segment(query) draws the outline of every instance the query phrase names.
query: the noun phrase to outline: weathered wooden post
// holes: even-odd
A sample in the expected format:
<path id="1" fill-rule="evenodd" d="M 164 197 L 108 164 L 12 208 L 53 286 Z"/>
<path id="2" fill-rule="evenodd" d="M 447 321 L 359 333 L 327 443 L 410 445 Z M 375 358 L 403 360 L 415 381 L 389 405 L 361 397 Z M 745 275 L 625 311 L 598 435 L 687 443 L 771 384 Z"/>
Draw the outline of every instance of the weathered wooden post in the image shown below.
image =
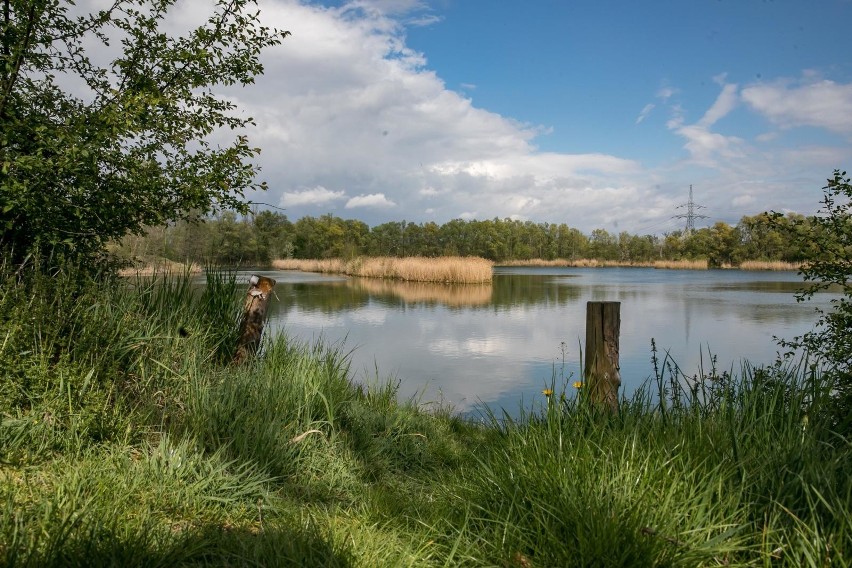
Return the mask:
<path id="1" fill-rule="evenodd" d="M 243 363 L 251 354 L 256 352 L 259 346 L 266 317 L 266 313 L 272 290 L 276 282 L 272 279 L 264 276 L 253 275 L 250 279 L 250 286 L 246 298 L 245 306 L 240 328 L 240 334 L 233 360 L 235 364 Z"/>
<path id="2" fill-rule="evenodd" d="M 621 384 L 619 358 L 620 302 L 595 302 L 589 301 L 587 305 L 586 334 L 586 346 L 584 376 L 590 400 L 599 404 L 606 405 L 613 413 L 618 410 L 618 390 Z"/>

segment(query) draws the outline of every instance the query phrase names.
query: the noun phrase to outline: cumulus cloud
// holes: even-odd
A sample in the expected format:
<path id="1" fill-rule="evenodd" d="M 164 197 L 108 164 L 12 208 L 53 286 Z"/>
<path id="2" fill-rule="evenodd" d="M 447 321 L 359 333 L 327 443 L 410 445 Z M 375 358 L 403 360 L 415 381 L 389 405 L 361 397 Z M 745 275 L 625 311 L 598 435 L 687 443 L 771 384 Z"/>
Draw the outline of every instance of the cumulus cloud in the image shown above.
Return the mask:
<path id="1" fill-rule="evenodd" d="M 743 88 L 741 96 L 747 105 L 782 127 L 813 126 L 848 135 L 852 134 L 852 84 L 839 84 L 829 80 L 797 83 L 787 80 L 780 80 L 772 82 L 755 84 Z M 810 81 L 811 78 L 806 76 L 802 81 Z"/>
<path id="2" fill-rule="evenodd" d="M 684 108 L 686 91 L 665 81 L 635 119 L 652 144 L 656 139 L 647 117 L 664 109 L 671 113 L 660 138 L 679 139 L 689 158 L 672 160 L 652 169 L 637 160 L 600 152 L 570 153 L 539 151 L 536 139 L 549 132 L 549 125 L 527 124 L 477 106 L 465 93 L 477 87 L 463 82 L 453 91 L 430 66 L 426 55 L 406 45 L 406 26 L 431 24 L 436 18 L 423 0 L 346 0 L 327 6 L 295 0 L 263 0 L 263 23 L 293 32 L 285 41 L 262 55 L 265 72 L 250 89 L 226 89 L 222 92 L 258 124 L 247 133 L 253 145 L 263 149 L 258 161 L 270 193 L 251 198 L 285 207 L 290 218 L 329 212 L 346 217 L 355 216 L 370 224 L 405 218 L 415 222 L 498 217 L 567 223 L 587 232 L 600 227 L 631 231 L 659 219 L 669 219 L 683 197 L 696 169 L 713 172 L 712 192 L 701 201 L 727 210 L 742 195 L 755 196 L 751 204 L 741 199 L 734 205 L 780 207 L 776 200 L 794 205 L 804 200 L 802 172 L 826 163 L 831 169 L 848 160 L 849 148 L 823 146 L 783 148 L 773 134 L 748 136 L 751 148 L 725 118 L 734 113 L 758 112 L 783 129 L 800 125 L 818 126 L 842 133 L 852 133 L 851 87 L 807 75 L 799 82 L 768 82 L 739 87 L 722 74 L 713 78 L 720 91 L 708 109 Z M 210 0 L 183 0 L 175 22 L 209 12 Z M 744 179 L 774 179 L 754 191 L 743 192 L 739 185 Z M 690 117 L 688 111 L 704 113 Z"/>
<path id="3" fill-rule="evenodd" d="M 537 151 L 534 139 L 548 131 L 548 126 L 526 124 L 475 106 L 465 94 L 449 89 L 429 66 L 425 56 L 405 45 L 405 21 L 420 5 L 416 2 L 349 2 L 336 7 L 325 7 L 289 0 L 281 0 L 263 5 L 266 24 L 290 30 L 293 35 L 264 55 L 265 73 L 251 89 L 227 92 L 258 124 L 249 137 L 263 151 L 258 162 L 274 196 L 293 218 L 314 213 L 317 205 L 342 216 L 353 210 L 371 225 L 403 216 L 411 220 L 444 222 L 457 217 L 513 217 L 594 225 L 601 194 L 616 195 L 627 211 L 637 206 L 632 188 L 644 172 L 639 162 L 601 153 L 573 154 Z"/>
<path id="4" fill-rule="evenodd" d="M 341 191 L 332 191 L 320 186 L 315 187 L 315 188 L 292 192 L 283 192 L 279 202 L 280 206 L 324 205 L 345 197 L 345 192 Z"/>
<path id="5" fill-rule="evenodd" d="M 396 204 L 390 200 L 382 193 L 376 193 L 378 194 L 360 195 L 352 198 L 347 201 L 345 208 L 348 209 L 363 207 L 382 208 L 394 207 Z"/>

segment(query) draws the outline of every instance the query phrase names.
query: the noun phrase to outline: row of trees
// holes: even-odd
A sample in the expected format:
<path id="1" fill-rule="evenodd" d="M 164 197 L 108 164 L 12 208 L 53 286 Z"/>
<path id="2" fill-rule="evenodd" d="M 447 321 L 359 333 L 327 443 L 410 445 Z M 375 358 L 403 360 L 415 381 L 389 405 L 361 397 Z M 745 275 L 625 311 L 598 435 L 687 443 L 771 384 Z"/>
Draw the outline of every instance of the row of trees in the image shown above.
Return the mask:
<path id="1" fill-rule="evenodd" d="M 329 214 L 318 217 L 306 216 L 292 223 L 283 213 L 263 211 L 240 217 L 230 211 L 201 223 L 184 222 L 151 230 L 145 236 L 125 239 L 122 250 L 127 257 L 162 256 L 173 260 L 223 264 L 263 265 L 276 258 L 350 258 L 361 255 L 382 256 L 436 256 L 445 255 L 480 256 L 497 262 L 538 258 L 549 260 L 589 258 L 630 262 L 646 262 L 656 260 L 707 259 L 715 266 L 736 265 L 745 260 L 802 260 L 807 252 L 789 237 L 791 230 L 807 230 L 812 224 L 811 219 L 797 215 L 778 217 L 766 213 L 743 217 L 735 227 L 723 222 L 688 233 L 677 231 L 662 236 L 652 235 L 615 234 L 598 228 L 587 235 L 565 224 L 538 223 L 503 219 L 465 221 L 458 219 L 439 225 L 435 223 L 390 222 L 371 227 L 358 220 L 346 220 Z"/>

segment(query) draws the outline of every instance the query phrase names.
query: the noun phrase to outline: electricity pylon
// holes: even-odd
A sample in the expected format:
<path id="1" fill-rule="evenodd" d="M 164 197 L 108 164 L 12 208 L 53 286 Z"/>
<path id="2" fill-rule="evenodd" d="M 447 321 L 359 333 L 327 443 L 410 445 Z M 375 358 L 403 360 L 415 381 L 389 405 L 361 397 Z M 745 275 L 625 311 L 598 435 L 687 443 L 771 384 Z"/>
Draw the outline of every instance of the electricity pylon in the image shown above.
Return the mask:
<path id="1" fill-rule="evenodd" d="M 686 219 L 686 234 L 692 233 L 695 229 L 695 219 L 702 218 L 708 218 L 707 216 L 696 213 L 696 210 L 705 208 L 704 206 L 695 204 L 693 198 L 693 188 L 690 184 L 689 199 L 688 203 L 677 206 L 678 210 L 680 208 L 686 207 L 686 213 L 683 213 L 673 216 L 673 218 Z"/>

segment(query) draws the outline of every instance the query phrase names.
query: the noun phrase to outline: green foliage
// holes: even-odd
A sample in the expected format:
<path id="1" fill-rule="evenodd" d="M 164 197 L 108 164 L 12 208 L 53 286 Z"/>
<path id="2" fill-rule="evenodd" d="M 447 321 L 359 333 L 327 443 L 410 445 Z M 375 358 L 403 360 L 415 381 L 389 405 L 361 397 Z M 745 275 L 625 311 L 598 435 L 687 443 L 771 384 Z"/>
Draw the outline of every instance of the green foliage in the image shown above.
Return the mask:
<path id="1" fill-rule="evenodd" d="M 146 237 L 126 236 L 116 250 L 121 257 L 145 260 L 156 258 L 231 266 L 263 266 L 278 258 L 353 258 L 359 256 L 434 256 L 448 255 L 479 256 L 497 262 L 534 259 L 594 259 L 633 263 L 646 263 L 658 260 L 691 260 L 706 259 L 711 267 L 736 266 L 746 260 L 798 262 L 814 249 L 813 245 L 788 239 L 786 228 L 795 224 L 810 225 L 811 219 L 792 214 L 776 219 L 766 213 L 742 218 L 735 227 L 722 222 L 690 232 L 674 231 L 663 236 L 649 235 L 613 234 L 598 228 L 588 236 L 565 224 L 524 222 L 508 219 L 470 220 L 455 219 L 441 225 L 435 223 L 389 222 L 370 227 L 360 221 L 343 219 L 330 214 L 317 217 L 306 216 L 293 223 L 280 212 L 261 211 L 239 218 L 229 211 L 202 223 L 182 222 L 173 226 L 148 229 Z"/>
<path id="2" fill-rule="evenodd" d="M 546 408 L 509 421 L 490 414 L 488 427 L 501 435 L 477 456 L 477 466 L 465 468 L 454 498 L 469 501 L 468 509 L 452 517 L 456 527 L 464 526 L 483 541 L 486 562 L 493 565 L 596 566 L 672 566 L 773 564 L 787 566 L 845 564 L 852 537 L 850 516 L 834 503 L 847 502 L 852 485 L 844 471 L 851 465 L 848 440 L 837 438 L 817 411 L 828 396 L 831 385 L 797 367 L 743 368 L 740 378 L 712 373 L 688 379 L 679 374 L 669 377 L 666 364 L 658 374 L 659 383 L 673 386 L 662 399 L 641 394 L 622 403 L 618 415 L 602 415 L 573 397 L 550 396 Z"/>
<path id="3" fill-rule="evenodd" d="M 818 215 L 808 220 L 796 219 L 783 226 L 791 240 L 797 244 L 802 253 L 804 263 L 800 271 L 805 281 L 811 283 L 796 297 L 800 301 L 808 300 L 820 291 L 833 287 L 841 292 L 842 296 L 832 301 L 833 307 L 830 311 L 819 310 L 819 319 L 815 330 L 786 344 L 792 347 L 806 349 L 808 353 L 827 365 L 829 372 L 837 381 L 838 416 L 846 423 L 846 428 L 852 430 L 852 421 L 849 417 L 852 409 L 852 185 L 845 172 L 836 170 L 823 189 L 822 207 Z M 780 222 L 781 217 L 776 214 L 776 221 Z"/>
<path id="4" fill-rule="evenodd" d="M 255 181 L 256 168 L 249 161 L 258 153 L 241 134 L 222 147 L 211 141 L 225 130 L 238 131 L 253 120 L 236 114 L 234 104 L 213 92 L 214 87 L 250 84 L 263 70 L 258 57 L 263 48 L 279 43 L 286 34 L 261 26 L 252 0 L 218 1 L 205 23 L 179 37 L 165 31 L 175 0 L 118 0 L 107 10 L 76 16 L 66 2 L 34 0 L 3 0 L 4 15 L 0 34 L 0 247 L 18 263 L 34 250 L 49 250 L 68 258 L 91 258 L 102 251 L 104 243 L 150 226 L 226 208 L 247 211 L 242 199 L 244 191 L 266 187 Z M 113 57 L 101 64 L 104 53 Z"/>

